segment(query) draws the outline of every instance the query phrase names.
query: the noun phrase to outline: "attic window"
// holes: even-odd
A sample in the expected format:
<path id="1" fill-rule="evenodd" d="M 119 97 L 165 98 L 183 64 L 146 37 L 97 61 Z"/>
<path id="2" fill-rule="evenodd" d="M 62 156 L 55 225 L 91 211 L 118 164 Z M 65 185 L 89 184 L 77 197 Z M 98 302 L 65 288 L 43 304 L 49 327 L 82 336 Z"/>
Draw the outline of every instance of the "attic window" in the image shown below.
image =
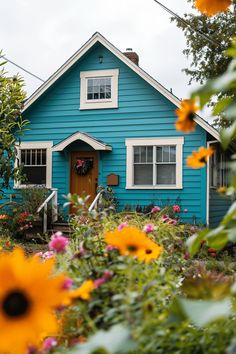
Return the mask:
<path id="1" fill-rule="evenodd" d="M 95 71 L 81 72 L 80 77 L 80 109 L 95 109 L 114 108 L 118 108 L 118 76 L 119 72 L 118 68 L 113 70 L 103 70 Z"/>

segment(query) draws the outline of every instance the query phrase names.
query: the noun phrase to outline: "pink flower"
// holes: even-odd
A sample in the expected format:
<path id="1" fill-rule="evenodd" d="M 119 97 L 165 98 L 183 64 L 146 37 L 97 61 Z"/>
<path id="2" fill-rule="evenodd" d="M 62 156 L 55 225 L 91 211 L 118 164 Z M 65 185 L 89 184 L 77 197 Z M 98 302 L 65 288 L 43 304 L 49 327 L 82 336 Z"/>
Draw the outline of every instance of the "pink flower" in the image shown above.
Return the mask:
<path id="1" fill-rule="evenodd" d="M 63 289 L 66 290 L 70 289 L 72 287 L 73 281 L 71 278 L 67 277 L 66 277 L 63 284 Z"/>
<path id="2" fill-rule="evenodd" d="M 145 233 L 149 233 L 154 231 L 154 224 L 150 223 L 148 224 L 146 224 L 143 229 L 143 230 Z"/>
<path id="3" fill-rule="evenodd" d="M 184 213 L 187 213 L 188 211 L 188 209 L 184 209 Z"/>
<path id="4" fill-rule="evenodd" d="M 173 219 L 169 219 L 168 223 L 171 224 L 176 225 L 177 224 L 177 220 Z"/>
<path id="5" fill-rule="evenodd" d="M 169 215 L 167 214 L 163 214 L 161 218 L 162 221 L 164 222 L 169 220 Z"/>
<path id="6" fill-rule="evenodd" d="M 98 288 L 106 282 L 106 278 L 105 280 L 102 276 L 102 278 L 97 278 L 99 279 L 94 280 L 94 284 L 95 288 Z"/>
<path id="7" fill-rule="evenodd" d="M 42 258 L 45 259 L 49 259 L 55 256 L 55 255 L 54 251 L 47 251 L 43 253 Z"/>
<path id="8" fill-rule="evenodd" d="M 118 249 L 116 248 L 115 247 L 111 245 L 107 245 L 105 248 L 105 251 L 108 252 L 116 251 Z"/>
<path id="9" fill-rule="evenodd" d="M 49 352 L 52 349 L 57 345 L 57 340 L 53 337 L 49 337 L 45 339 L 43 343 L 43 349 L 45 352 Z"/>
<path id="10" fill-rule="evenodd" d="M 177 213 L 181 212 L 180 211 L 180 206 L 178 205 L 173 205 L 173 211 Z"/>
<path id="11" fill-rule="evenodd" d="M 151 209 L 151 213 L 155 213 L 160 212 L 161 208 L 157 206 L 155 206 Z"/>
<path id="12" fill-rule="evenodd" d="M 126 222 L 124 222 L 118 225 L 118 230 L 120 231 L 129 224 Z"/>
<path id="13" fill-rule="evenodd" d="M 68 238 L 63 236 L 61 232 L 56 232 L 56 233 L 52 235 L 51 240 L 49 243 L 49 248 L 51 251 L 55 251 L 57 253 L 61 253 L 65 252 L 66 248 L 69 243 L 69 242 Z"/>
<path id="14" fill-rule="evenodd" d="M 108 270 L 106 270 L 107 271 L 104 271 L 103 276 L 104 280 L 105 278 L 107 282 L 109 280 L 113 277 L 113 272 L 112 272 Z"/>

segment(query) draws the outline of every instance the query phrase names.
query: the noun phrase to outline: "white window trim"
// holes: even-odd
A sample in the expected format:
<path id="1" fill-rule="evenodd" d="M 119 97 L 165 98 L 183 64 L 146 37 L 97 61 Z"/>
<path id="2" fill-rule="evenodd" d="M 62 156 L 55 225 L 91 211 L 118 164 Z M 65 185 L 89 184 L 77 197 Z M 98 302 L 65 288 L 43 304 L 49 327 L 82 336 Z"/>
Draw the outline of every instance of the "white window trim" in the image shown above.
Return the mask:
<path id="1" fill-rule="evenodd" d="M 80 110 L 93 109 L 116 108 L 118 107 L 118 83 L 119 69 L 113 69 L 111 70 L 104 70 L 88 71 L 84 71 L 80 73 Z M 110 99 L 88 100 L 87 99 L 87 79 L 90 78 L 98 78 L 101 77 L 111 77 L 111 97 Z"/>
<path id="2" fill-rule="evenodd" d="M 20 156 L 20 150 L 23 149 L 46 149 L 46 156 L 47 160 L 46 171 L 46 183 L 45 187 L 49 189 L 52 187 L 52 150 L 53 142 L 51 141 L 39 141 L 41 142 L 36 141 L 34 141 L 29 142 L 22 142 L 18 145 L 16 146 L 18 159 Z M 17 189 L 29 188 L 37 186 L 43 186 L 41 185 L 36 185 L 22 184 L 18 181 L 14 181 L 14 188 Z M 17 166 L 17 161 L 15 161 L 15 166 Z"/>
<path id="3" fill-rule="evenodd" d="M 183 189 L 182 181 L 183 159 L 183 151 L 184 137 L 179 137 L 173 138 L 150 138 L 126 139 L 125 142 L 127 151 L 126 160 L 126 189 Z M 146 185 L 134 185 L 133 180 L 133 168 L 134 164 L 133 157 L 133 146 L 155 146 L 160 144 L 160 146 L 167 145 L 176 145 L 176 185 L 152 185 L 154 186 Z"/>

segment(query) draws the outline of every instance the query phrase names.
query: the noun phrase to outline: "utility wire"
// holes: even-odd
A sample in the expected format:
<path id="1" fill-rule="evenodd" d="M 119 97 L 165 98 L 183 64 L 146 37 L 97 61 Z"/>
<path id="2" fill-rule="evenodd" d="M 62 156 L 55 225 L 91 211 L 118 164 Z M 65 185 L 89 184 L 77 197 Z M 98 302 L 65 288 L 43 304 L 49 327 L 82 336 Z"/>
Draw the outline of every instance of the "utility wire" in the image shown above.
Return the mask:
<path id="1" fill-rule="evenodd" d="M 5 60 L 17 67 L 24 71 L 35 78 L 43 82 L 44 82 L 46 81 L 42 79 L 36 75 L 26 69 L 25 69 L 21 66 L 17 64 L 5 57 L 6 56 L 1 55 L 0 57 L 1 57 Z"/>
<path id="2" fill-rule="evenodd" d="M 190 23 L 171 10 L 161 3 L 159 1 L 155 0 L 154 1 L 167 12 L 176 18 L 183 23 L 193 31 L 197 33 L 206 40 L 210 42 L 215 45 L 220 46 L 222 45 L 219 42 L 212 39 L 204 33 L 203 32 L 192 27 Z"/>

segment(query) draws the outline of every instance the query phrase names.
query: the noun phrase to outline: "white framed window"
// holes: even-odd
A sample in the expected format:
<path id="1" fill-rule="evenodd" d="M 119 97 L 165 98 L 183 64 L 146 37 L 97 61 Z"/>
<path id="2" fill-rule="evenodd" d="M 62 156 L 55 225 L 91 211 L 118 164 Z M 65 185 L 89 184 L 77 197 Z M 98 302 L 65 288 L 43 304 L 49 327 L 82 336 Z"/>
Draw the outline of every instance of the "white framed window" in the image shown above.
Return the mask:
<path id="1" fill-rule="evenodd" d="M 81 72 L 80 75 L 80 110 L 89 109 L 95 109 L 114 108 L 118 108 L 118 83 L 119 69 L 115 69 L 111 70 L 101 70 Z"/>
<path id="2" fill-rule="evenodd" d="M 17 159 L 16 164 L 23 165 L 23 175 L 25 176 L 25 180 L 21 182 L 15 182 L 15 188 L 24 188 L 34 186 L 44 186 L 51 189 L 52 183 L 52 142 L 22 142 L 17 148 Z"/>
<path id="3" fill-rule="evenodd" d="M 127 156 L 126 177 L 126 189 L 182 189 L 182 177 L 183 151 L 184 137 L 178 137 L 176 138 L 150 138 L 126 139 Z"/>

